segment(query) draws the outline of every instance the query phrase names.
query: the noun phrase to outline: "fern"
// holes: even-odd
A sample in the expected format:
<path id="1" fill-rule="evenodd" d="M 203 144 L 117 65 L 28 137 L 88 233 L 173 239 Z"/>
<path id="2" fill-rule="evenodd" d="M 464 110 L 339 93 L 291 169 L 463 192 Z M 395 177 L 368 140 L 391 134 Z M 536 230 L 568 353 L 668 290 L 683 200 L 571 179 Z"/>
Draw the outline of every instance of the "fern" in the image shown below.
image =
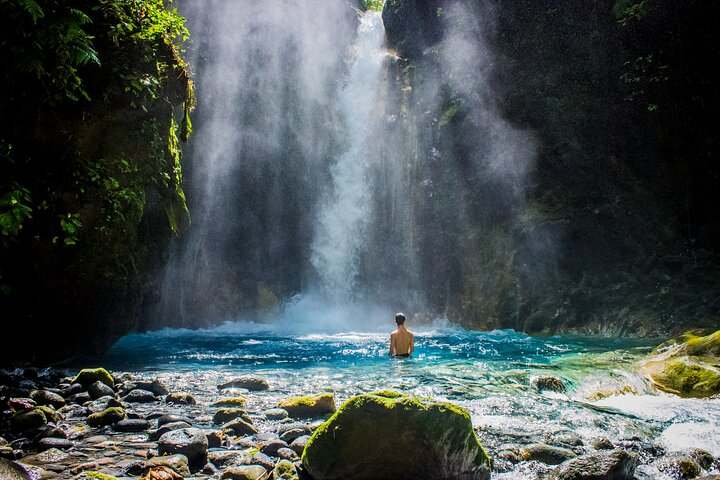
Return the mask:
<path id="1" fill-rule="evenodd" d="M 38 3 L 34 0 L 17 0 L 20 7 L 32 16 L 33 23 L 37 23 L 38 20 L 43 18 L 45 15 L 43 10 Z"/>

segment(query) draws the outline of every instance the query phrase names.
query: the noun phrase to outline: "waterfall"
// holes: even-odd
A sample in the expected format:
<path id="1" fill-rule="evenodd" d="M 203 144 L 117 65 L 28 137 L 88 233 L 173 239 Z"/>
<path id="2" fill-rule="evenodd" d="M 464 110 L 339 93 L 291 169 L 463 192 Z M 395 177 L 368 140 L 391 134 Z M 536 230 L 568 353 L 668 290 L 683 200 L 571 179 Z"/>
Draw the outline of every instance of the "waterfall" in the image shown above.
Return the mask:
<path id="1" fill-rule="evenodd" d="M 334 301 L 346 301 L 352 298 L 358 272 L 357 267 L 358 251 L 364 241 L 371 211 L 371 188 L 369 184 L 368 169 L 377 159 L 369 150 L 373 129 L 377 121 L 376 97 L 380 81 L 385 54 L 384 47 L 384 31 L 380 12 L 368 11 L 361 15 L 356 42 L 353 49 L 354 57 L 346 83 L 338 95 L 338 106 L 346 137 L 347 151 L 342 154 L 331 170 L 332 181 L 331 190 L 319 210 L 316 231 L 313 239 L 311 260 L 319 276 L 321 289 Z"/>

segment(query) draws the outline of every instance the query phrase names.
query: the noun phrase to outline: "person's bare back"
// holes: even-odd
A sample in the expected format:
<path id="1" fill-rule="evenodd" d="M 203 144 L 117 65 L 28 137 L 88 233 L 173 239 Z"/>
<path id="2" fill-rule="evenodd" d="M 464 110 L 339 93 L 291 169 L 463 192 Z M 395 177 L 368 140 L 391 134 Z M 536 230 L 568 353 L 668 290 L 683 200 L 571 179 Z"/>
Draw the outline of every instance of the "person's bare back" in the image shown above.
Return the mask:
<path id="1" fill-rule="evenodd" d="M 409 357 L 412 353 L 414 349 L 414 334 L 404 326 L 405 318 L 404 314 L 398 313 L 395 318 L 397 329 L 390 334 L 390 346 L 388 356 L 405 357 Z"/>

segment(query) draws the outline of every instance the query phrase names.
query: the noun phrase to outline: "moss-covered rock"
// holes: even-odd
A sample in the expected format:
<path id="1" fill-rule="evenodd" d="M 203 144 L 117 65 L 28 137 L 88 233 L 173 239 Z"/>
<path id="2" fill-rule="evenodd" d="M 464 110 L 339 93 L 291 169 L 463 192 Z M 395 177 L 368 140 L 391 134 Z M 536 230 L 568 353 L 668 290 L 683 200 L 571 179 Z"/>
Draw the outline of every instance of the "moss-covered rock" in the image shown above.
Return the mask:
<path id="1" fill-rule="evenodd" d="M 257 465 L 245 465 L 241 466 L 233 466 L 224 471 L 220 477 L 221 480 L 258 480 L 265 478 L 266 470 L 264 467 Z"/>
<path id="2" fill-rule="evenodd" d="M 461 407 L 427 398 L 406 395 L 389 390 L 356 396 L 346 401 L 334 415 L 314 432 L 303 453 L 302 466 L 315 480 L 396 478 L 401 479 L 431 478 L 436 479 L 489 479 L 490 460 L 474 433 L 469 414 Z"/>
<path id="3" fill-rule="evenodd" d="M 74 480 L 117 480 L 117 478 L 113 476 L 94 471 L 87 471 L 79 474 Z"/>
<path id="4" fill-rule="evenodd" d="M 98 381 L 99 381 L 110 387 L 114 387 L 114 381 L 112 376 L 108 371 L 103 368 L 96 368 L 94 369 L 83 369 L 76 375 L 72 381 L 72 383 L 79 383 L 85 388 Z"/>
<path id="5" fill-rule="evenodd" d="M 242 397 L 229 397 L 227 398 L 223 398 L 212 403 L 211 406 L 216 407 L 230 407 L 241 408 L 245 407 L 247 402 L 246 398 Z"/>
<path id="6" fill-rule="evenodd" d="M 47 424 L 47 419 L 44 413 L 41 409 L 36 407 L 31 409 L 22 410 L 14 413 L 10 418 L 10 425 L 12 431 L 20 433 L 33 428 L 38 428 Z"/>
<path id="7" fill-rule="evenodd" d="M 126 418 L 124 410 L 120 407 L 110 407 L 102 411 L 89 415 L 86 422 L 91 426 L 97 427 L 100 426 L 105 426 L 114 424 Z"/>
<path id="8" fill-rule="evenodd" d="M 218 424 L 223 424 L 231 421 L 237 418 L 242 418 L 245 422 L 251 423 L 251 419 L 245 410 L 238 408 L 222 408 L 217 410 L 213 416 L 213 423 Z"/>
<path id="9" fill-rule="evenodd" d="M 305 418 L 322 416 L 336 412 L 336 407 L 333 395 L 330 393 L 322 393 L 324 394 L 293 397 L 281 401 L 277 407 L 286 410 L 291 417 L 300 418 Z"/>
<path id="10" fill-rule="evenodd" d="M 45 416 L 48 422 L 58 423 L 60 417 L 59 413 L 51 407 L 41 405 L 36 407 L 35 406 L 35 410 L 41 411 Z"/>
<path id="11" fill-rule="evenodd" d="M 278 462 L 273 470 L 272 475 L 273 480 L 292 480 L 298 478 L 296 468 L 290 461 L 283 459 Z"/>
<path id="12" fill-rule="evenodd" d="M 651 382 L 655 387 L 662 391 L 679 395 L 685 397 L 707 397 L 720 394 L 720 330 L 708 335 L 702 335 L 697 332 L 688 332 L 676 338 L 662 344 L 652 351 L 648 358 L 641 363 L 640 370 Z"/>

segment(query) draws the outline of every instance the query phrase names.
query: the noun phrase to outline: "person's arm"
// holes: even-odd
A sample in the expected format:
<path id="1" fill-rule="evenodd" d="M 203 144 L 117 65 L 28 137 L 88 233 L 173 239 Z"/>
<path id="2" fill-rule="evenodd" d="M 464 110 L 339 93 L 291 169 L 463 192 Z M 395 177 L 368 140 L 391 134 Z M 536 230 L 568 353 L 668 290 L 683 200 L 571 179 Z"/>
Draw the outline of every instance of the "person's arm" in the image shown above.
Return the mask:
<path id="1" fill-rule="evenodd" d="M 412 354 L 414 350 L 414 335 L 412 335 L 410 344 L 408 354 Z"/>
<path id="2" fill-rule="evenodd" d="M 395 347 L 394 344 L 394 337 L 391 333 L 390 340 L 390 345 L 389 349 L 388 356 L 393 356 L 394 351 Z"/>

